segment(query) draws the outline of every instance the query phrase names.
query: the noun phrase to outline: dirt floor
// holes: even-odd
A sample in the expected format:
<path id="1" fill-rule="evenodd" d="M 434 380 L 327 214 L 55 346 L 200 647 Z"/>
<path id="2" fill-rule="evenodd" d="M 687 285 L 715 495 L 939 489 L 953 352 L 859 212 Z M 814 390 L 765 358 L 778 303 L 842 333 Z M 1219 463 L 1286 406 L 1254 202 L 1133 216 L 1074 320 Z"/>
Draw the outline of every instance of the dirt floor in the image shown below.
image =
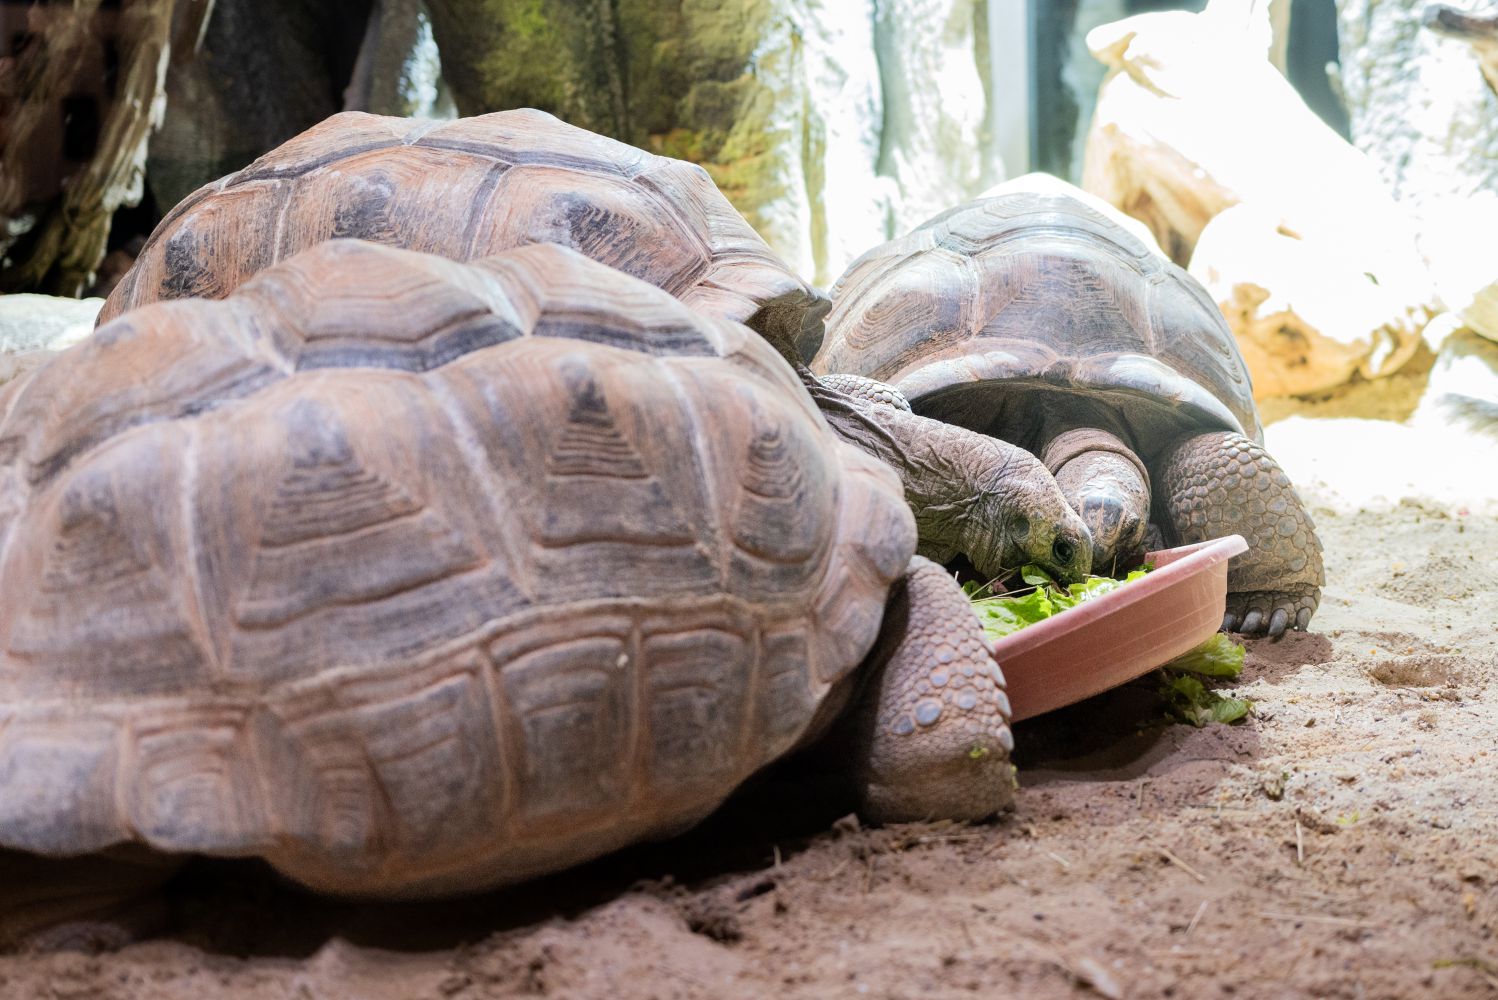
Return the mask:
<path id="1" fill-rule="evenodd" d="M 165 897 L 166 930 L 114 952 L 56 951 L 0 956 L 0 996 L 67 998 L 375 998 L 604 997 L 622 1000 L 713 997 L 1486 997 L 1498 992 L 1498 519 L 1473 449 L 1456 448 L 1468 463 L 1419 473 L 1439 444 L 1401 424 L 1293 416 L 1270 429 L 1270 440 L 1310 500 L 1325 543 L 1329 584 L 1312 633 L 1252 643 L 1238 691 L 1257 703 L 1247 724 L 1198 730 L 1161 724 L 1147 683 L 1018 726 L 1022 785 L 1014 812 L 989 825 L 861 829 L 837 800 L 814 788 L 766 779 L 687 839 L 643 848 L 518 890 L 435 906 L 351 906 L 308 900 L 251 867 L 203 866 L 175 884 Z"/>

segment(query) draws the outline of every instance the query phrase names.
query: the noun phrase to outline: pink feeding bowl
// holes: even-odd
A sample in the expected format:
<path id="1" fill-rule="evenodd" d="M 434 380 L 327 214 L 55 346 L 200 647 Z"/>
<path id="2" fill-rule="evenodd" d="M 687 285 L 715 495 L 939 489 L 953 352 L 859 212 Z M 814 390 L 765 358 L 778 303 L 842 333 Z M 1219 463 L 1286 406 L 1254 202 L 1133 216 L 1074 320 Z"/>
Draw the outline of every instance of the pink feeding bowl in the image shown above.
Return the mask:
<path id="1" fill-rule="evenodd" d="M 1145 560 L 1155 568 L 1147 576 L 995 641 L 992 651 L 1005 676 L 1015 722 L 1083 700 L 1140 676 L 1197 646 L 1220 628 L 1225 612 L 1229 560 L 1249 548 L 1245 540 L 1236 534 L 1200 543 L 1149 553 Z"/>

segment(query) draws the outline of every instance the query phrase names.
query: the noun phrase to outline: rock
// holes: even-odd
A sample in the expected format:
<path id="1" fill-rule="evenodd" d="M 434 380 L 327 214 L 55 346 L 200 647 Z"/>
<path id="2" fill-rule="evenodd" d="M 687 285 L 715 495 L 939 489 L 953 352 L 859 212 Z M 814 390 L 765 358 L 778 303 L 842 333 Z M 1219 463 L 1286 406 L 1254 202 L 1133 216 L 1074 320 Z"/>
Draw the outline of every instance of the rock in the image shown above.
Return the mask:
<path id="1" fill-rule="evenodd" d="M 57 352 L 85 338 L 92 332 L 95 319 L 104 302 L 103 298 L 76 299 L 34 294 L 12 294 L 0 296 L 0 386 L 23 374 L 44 364 Z"/>
<path id="2" fill-rule="evenodd" d="M 1272 40 L 1267 4 L 1214 0 L 1203 13 L 1165 12 L 1139 15 L 1095 29 L 1088 37 L 1089 49 L 1109 66 L 1089 135 L 1082 186 L 1146 223 L 1169 255 L 1211 286 L 1245 352 L 1258 396 L 1292 384 L 1298 393 L 1328 387 L 1356 370 L 1368 378 L 1393 372 L 1416 350 L 1421 328 L 1436 309 L 1435 292 L 1415 247 L 1414 223 L 1386 191 L 1372 163 L 1317 118 L 1267 58 Z M 1209 223 L 1234 205 L 1253 206 L 1223 223 L 1200 263 L 1192 256 Z M 1355 298 L 1346 305 L 1314 287 L 1317 280 Z M 1285 266 L 1281 253 L 1301 262 L 1301 270 Z"/>
<path id="3" fill-rule="evenodd" d="M 375 0 L 343 100 L 344 109 L 396 116 L 447 119 L 456 118 L 456 109 L 442 75 L 440 57 L 433 34 L 429 14 L 422 0 Z"/>
<path id="4" fill-rule="evenodd" d="M 1498 190 L 1481 190 L 1462 198 L 1431 199 L 1424 206 L 1419 243 L 1441 299 L 1472 331 L 1498 341 L 1498 263 L 1491 250 L 1493 234 L 1498 233 Z"/>
<path id="5" fill-rule="evenodd" d="M 90 335 L 96 318 L 105 301 L 101 298 L 76 299 L 34 294 L 12 294 L 0 296 L 0 354 L 11 354 L 39 350 L 61 350 Z"/>
<path id="6" fill-rule="evenodd" d="M 984 128 L 992 96 L 985 77 L 990 71 L 978 55 L 988 50 L 988 39 L 980 38 L 974 21 L 980 5 L 971 0 L 882 0 L 876 5 L 875 44 L 884 110 L 884 128 L 878 132 L 880 147 L 878 174 L 892 178 L 896 189 L 892 209 L 893 224 L 881 241 L 907 231 L 934 214 L 971 198 L 985 187 L 1003 179 L 1005 171 L 997 152 L 991 149 Z"/>
<path id="7" fill-rule="evenodd" d="M 1425 390 L 1411 422 L 1412 426 L 1468 436 L 1484 441 L 1490 447 L 1498 444 L 1498 345 L 1453 322 L 1445 324 L 1442 317 L 1429 326 L 1443 328 L 1441 339 L 1432 345 L 1437 354 Z"/>
<path id="8" fill-rule="evenodd" d="M 1430 0 L 1337 0 L 1341 54 L 1340 80 L 1354 145 L 1369 155 L 1390 191 L 1419 218 L 1431 200 L 1466 197 L 1481 190 L 1498 190 L 1498 98 L 1483 77 L 1480 56 L 1468 40 L 1422 27 L 1421 16 Z"/>
<path id="9" fill-rule="evenodd" d="M 1490 87 L 1498 94 L 1498 9 L 1489 8 L 1485 11 L 1465 11 L 1444 3 L 1434 3 L 1425 7 L 1421 15 L 1422 26 L 1443 35 L 1463 41 L 1470 45 L 1479 62 L 1480 68 Z"/>
<path id="10" fill-rule="evenodd" d="M 1337 5 L 1342 46 L 1341 79 L 1354 143 L 1372 158 L 1385 182 L 1416 220 L 1420 248 L 1440 296 L 1475 332 L 1498 339 L 1498 265 L 1487 248 L 1498 219 L 1498 100 L 1493 81 L 1498 78 L 1498 46 L 1493 15 L 1477 16 L 1425 0 L 1339 0 Z"/>
<path id="11" fill-rule="evenodd" d="M 536 6 L 531 0 L 430 0 L 434 33 L 458 107 L 465 115 L 523 105 L 543 108 L 574 124 L 659 152 L 700 163 L 757 230 L 794 268 L 827 284 L 858 254 L 1001 178 L 1004 170 L 985 133 L 990 103 L 984 75 L 986 40 L 979 31 L 975 0 L 853 0 L 832 4 L 801 0 L 622 0 Z"/>
<path id="12" fill-rule="evenodd" d="M 1370 378 L 1394 370 L 1414 351 L 1419 339 L 1410 333 L 1423 324 L 1423 313 L 1411 313 L 1396 295 L 1359 268 L 1356 258 L 1328 252 L 1323 244 L 1305 240 L 1258 205 L 1243 203 L 1223 211 L 1206 224 L 1188 267 L 1223 311 L 1251 373 L 1255 397 L 1308 394 L 1340 385 L 1357 373 Z"/>

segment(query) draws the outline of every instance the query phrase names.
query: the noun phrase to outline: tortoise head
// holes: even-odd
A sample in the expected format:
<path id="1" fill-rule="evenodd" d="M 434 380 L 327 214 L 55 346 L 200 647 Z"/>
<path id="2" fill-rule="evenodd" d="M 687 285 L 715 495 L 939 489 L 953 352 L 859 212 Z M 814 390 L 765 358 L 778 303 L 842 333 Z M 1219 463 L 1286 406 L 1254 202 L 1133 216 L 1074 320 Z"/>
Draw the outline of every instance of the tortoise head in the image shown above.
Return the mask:
<path id="1" fill-rule="evenodd" d="M 1097 572 L 1112 575 L 1118 568 L 1132 565 L 1143 555 L 1148 527 L 1149 489 L 1132 465 L 1111 453 L 1092 453 L 1068 464 L 1055 474 L 1061 489 L 1088 528 L 1092 543 L 1091 561 Z"/>
<path id="2" fill-rule="evenodd" d="M 1054 477 L 1035 457 L 1022 449 L 1012 448 L 1013 453 L 980 493 L 969 516 L 964 519 L 965 550 L 980 573 L 995 579 L 1029 564 L 1038 565 L 1059 581 L 1070 582 L 1083 580 L 1092 566 L 1093 543 L 1086 523 L 1068 503 Z"/>
<path id="3" fill-rule="evenodd" d="M 1081 427 L 1066 431 L 1053 438 L 1042 451 L 1042 462 L 1051 471 L 1071 508 L 1078 513 L 1088 529 L 1092 544 L 1091 561 L 1096 572 L 1111 574 L 1136 562 L 1143 554 L 1148 529 L 1151 497 L 1147 467 L 1120 437 L 1100 427 Z"/>

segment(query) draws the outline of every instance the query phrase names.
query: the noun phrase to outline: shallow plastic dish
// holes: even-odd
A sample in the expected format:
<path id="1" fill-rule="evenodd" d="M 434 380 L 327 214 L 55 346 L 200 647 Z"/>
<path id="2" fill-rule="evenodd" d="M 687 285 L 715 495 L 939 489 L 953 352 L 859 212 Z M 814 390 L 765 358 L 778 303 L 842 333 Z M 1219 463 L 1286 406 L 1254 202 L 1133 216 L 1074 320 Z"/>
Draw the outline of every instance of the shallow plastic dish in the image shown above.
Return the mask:
<path id="1" fill-rule="evenodd" d="M 1249 549 L 1245 540 L 1237 535 L 1150 553 L 1146 560 L 1156 568 L 1141 579 L 995 641 L 993 651 L 1006 679 L 1015 722 L 1088 698 L 1140 676 L 1200 644 L 1220 628 L 1225 613 L 1229 559 Z"/>

